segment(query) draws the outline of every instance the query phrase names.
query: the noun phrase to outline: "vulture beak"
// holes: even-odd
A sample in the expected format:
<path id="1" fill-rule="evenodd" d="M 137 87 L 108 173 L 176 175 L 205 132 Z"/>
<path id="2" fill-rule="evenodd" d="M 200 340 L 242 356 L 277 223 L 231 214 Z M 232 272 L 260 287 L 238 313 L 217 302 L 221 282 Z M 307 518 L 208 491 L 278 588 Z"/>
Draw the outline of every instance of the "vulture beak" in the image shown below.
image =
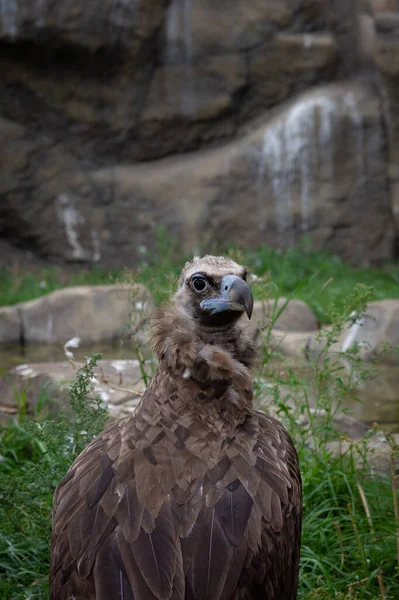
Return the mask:
<path id="1" fill-rule="evenodd" d="M 252 314 L 254 301 L 251 289 L 245 281 L 239 277 L 234 275 L 225 275 L 221 281 L 221 295 L 217 297 L 204 300 L 200 303 L 201 308 L 213 315 L 223 312 L 228 311 L 246 312 L 250 320 Z"/>

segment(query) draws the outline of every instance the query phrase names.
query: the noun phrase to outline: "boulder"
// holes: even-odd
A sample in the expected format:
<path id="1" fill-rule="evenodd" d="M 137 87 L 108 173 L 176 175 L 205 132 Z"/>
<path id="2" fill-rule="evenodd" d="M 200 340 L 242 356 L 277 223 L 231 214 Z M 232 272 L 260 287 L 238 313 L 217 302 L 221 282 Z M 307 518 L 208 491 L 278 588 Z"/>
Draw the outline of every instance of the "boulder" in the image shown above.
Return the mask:
<path id="1" fill-rule="evenodd" d="M 151 7 L 145 2 L 115 2 L 115 0 L 105 0 L 99 5 L 91 0 L 84 3 L 73 0 L 15 0 L 1 4 L 0 12 L 0 40 L 25 41 L 32 40 L 51 45 L 71 44 L 94 52 L 100 48 L 117 46 L 129 49 L 135 48 L 144 40 L 153 35 L 154 31 L 161 24 L 165 0 L 151 0 Z"/>
<path id="2" fill-rule="evenodd" d="M 393 216 L 395 220 L 397 232 L 399 229 L 399 102 L 399 8 L 397 3 L 384 2 L 387 12 L 377 12 L 375 20 L 375 35 L 373 49 L 374 64 L 383 82 L 383 94 L 388 134 L 387 144 L 388 148 L 388 182 L 391 199 Z"/>
<path id="3" fill-rule="evenodd" d="M 376 23 L 375 50 L 368 51 L 383 76 L 391 106 L 393 138 L 388 140 L 382 90 L 376 89 L 374 73 L 363 76 L 370 84 L 339 84 L 329 87 L 324 84 L 358 71 L 358 43 L 352 2 L 337 0 L 331 8 L 325 0 L 233 0 L 227 4 L 204 0 L 149 0 L 93 2 L 13 0 L 0 5 L 0 147 L 0 235 L 19 251 L 29 248 L 37 256 L 56 262 L 101 263 L 108 266 L 139 263 L 144 249 L 154 249 L 156 232 L 161 223 L 187 247 L 235 243 L 238 235 L 244 247 L 265 243 L 284 249 L 306 235 L 316 247 L 325 247 L 356 264 L 375 262 L 394 257 L 394 226 L 391 213 L 399 214 L 397 159 L 397 87 L 394 16 L 368 10 L 368 25 Z M 197 151 L 167 162 L 154 159 L 189 151 Z M 386 1 L 383 10 L 394 10 Z M 386 149 L 389 142 L 389 166 Z"/>
<path id="4" fill-rule="evenodd" d="M 72 338 L 79 337 L 83 344 L 101 341 L 112 340 L 124 336 L 133 335 L 136 341 L 141 341 L 145 338 L 149 317 L 153 308 L 153 302 L 151 296 L 145 286 L 138 284 L 133 285 L 85 286 L 61 289 L 40 298 L 18 305 L 22 321 L 23 340 L 28 343 L 64 344 Z"/>
<path id="5" fill-rule="evenodd" d="M 395 11 L 399 8 L 397 0 L 369 0 L 369 2 L 371 9 L 375 15 L 382 12 L 383 13 Z"/>
<path id="6" fill-rule="evenodd" d="M 17 396 L 23 392 L 26 399 L 28 414 L 36 414 L 39 404 L 47 401 L 45 408 L 49 409 L 53 414 L 57 414 L 61 408 L 67 408 L 67 399 L 70 385 L 76 376 L 76 369 L 68 362 L 55 362 L 53 363 L 35 363 L 18 366 L 5 377 L 0 378 L 0 421 L 5 422 L 17 414 Z M 99 396 L 108 407 L 111 420 L 132 413 L 140 401 L 141 395 L 145 388 L 138 360 L 100 360 L 95 370 L 95 376 L 92 381 L 93 389 L 92 395 Z"/>
<path id="7" fill-rule="evenodd" d="M 349 455 L 352 450 L 352 455 L 359 470 L 366 468 L 370 469 L 373 475 L 384 475 L 390 477 L 392 474 L 392 447 L 382 432 L 377 435 L 375 435 L 366 441 L 359 444 L 354 444 L 351 441 L 344 439 L 337 441 L 329 442 L 327 445 L 328 450 L 334 455 Z M 399 445 L 399 434 L 392 434 L 392 440 L 394 444 Z M 395 471 L 397 472 L 399 468 L 399 460 L 396 455 L 395 460 Z"/>
<path id="8" fill-rule="evenodd" d="M 308 355 L 309 349 L 314 343 L 316 335 L 315 331 L 303 332 L 305 331 L 287 332 L 275 329 L 271 333 L 270 340 L 271 348 L 275 351 L 290 358 L 305 359 Z"/>
<path id="9" fill-rule="evenodd" d="M 328 350 L 331 355 L 351 349 L 355 343 L 359 345 L 359 355 L 362 359 L 370 361 L 376 356 L 380 362 L 396 364 L 399 360 L 399 354 L 395 349 L 399 344 L 399 299 L 389 299 L 372 302 L 367 306 L 367 316 L 347 327 L 342 333 L 336 343 L 332 344 Z M 286 356 L 294 358 L 305 358 L 310 355 L 317 356 L 322 352 L 325 345 L 325 339 L 323 335 L 323 329 L 318 332 L 314 330 L 303 331 L 299 329 L 280 331 L 277 326 L 271 333 L 271 343 L 273 348 Z M 294 313 L 292 317 L 295 320 Z"/>
<path id="10" fill-rule="evenodd" d="M 331 345 L 330 352 L 339 352 L 351 349 L 355 343 L 359 345 L 359 356 L 366 360 L 370 360 L 374 357 L 378 357 L 387 362 L 397 362 L 399 357 L 398 353 L 388 351 L 390 346 L 399 346 L 399 299 L 389 299 L 372 302 L 367 306 L 366 316 L 355 322 L 344 330 L 335 344 Z M 309 352 L 317 353 L 321 351 L 323 343 L 318 340 L 316 335 L 312 340 L 308 348 Z"/>
<path id="11" fill-rule="evenodd" d="M 7 306 L 5 307 L 0 307 L 0 344 L 13 343 L 19 343 L 21 340 L 22 332 L 20 315 L 16 306 Z"/>
<path id="12" fill-rule="evenodd" d="M 204 0 L 190 3 L 183 0 L 171 0 L 166 16 L 166 28 L 163 52 L 164 60 L 176 62 L 185 62 L 188 57 L 194 60 L 205 56 L 227 54 L 234 53 L 238 51 L 247 51 L 261 44 L 265 38 L 270 36 L 276 28 L 289 26 L 293 20 L 293 13 L 287 0 L 231 0 L 227 11 L 221 11 L 221 6 L 210 0 Z"/>
<path id="13" fill-rule="evenodd" d="M 154 163 L 100 170 L 91 176 L 99 189 L 113 188 L 114 200 L 105 210 L 107 227 L 114 228 L 117 222 L 127 224 L 118 230 L 118 238 L 131 244 L 130 256 L 138 255 L 138 246 L 150 247 L 158 223 L 164 223 L 181 241 L 187 249 L 194 246 L 211 247 L 217 244 L 238 243 L 243 247 L 257 247 L 267 239 L 268 244 L 282 248 L 296 244 L 304 234 L 318 247 L 327 248 L 353 263 L 366 263 L 380 259 L 392 251 L 395 233 L 385 186 L 386 174 L 381 152 L 383 141 L 379 111 L 379 101 L 370 90 L 360 85 L 333 85 L 305 94 L 276 113 L 272 120 L 267 116 L 246 129 L 236 141 L 218 148 L 177 159 L 167 159 Z M 128 226 L 131 202 L 141 208 L 133 225 Z"/>
<path id="14" fill-rule="evenodd" d="M 252 320 L 254 324 L 262 330 L 267 329 L 270 325 L 271 321 L 274 321 L 273 328 L 277 330 L 282 330 L 286 332 L 309 332 L 318 330 L 318 322 L 311 308 L 303 301 L 294 299 L 288 300 L 282 297 L 275 300 L 267 300 L 255 301 Z M 275 320 L 276 316 L 281 311 L 282 311 L 279 317 Z"/>

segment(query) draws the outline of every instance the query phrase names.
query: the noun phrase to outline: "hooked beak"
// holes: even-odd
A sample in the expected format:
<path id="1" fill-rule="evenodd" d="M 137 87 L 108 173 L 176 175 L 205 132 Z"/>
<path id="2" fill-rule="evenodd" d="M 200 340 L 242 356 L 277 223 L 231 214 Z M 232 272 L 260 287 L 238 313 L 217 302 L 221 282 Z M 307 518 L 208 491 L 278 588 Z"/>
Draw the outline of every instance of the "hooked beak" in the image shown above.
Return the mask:
<path id="1" fill-rule="evenodd" d="M 227 311 L 245 312 L 250 320 L 254 302 L 252 292 L 248 284 L 238 276 L 232 275 L 227 275 L 222 278 L 221 285 L 222 294 L 218 297 L 204 300 L 200 303 L 201 308 L 213 315 L 219 313 Z"/>

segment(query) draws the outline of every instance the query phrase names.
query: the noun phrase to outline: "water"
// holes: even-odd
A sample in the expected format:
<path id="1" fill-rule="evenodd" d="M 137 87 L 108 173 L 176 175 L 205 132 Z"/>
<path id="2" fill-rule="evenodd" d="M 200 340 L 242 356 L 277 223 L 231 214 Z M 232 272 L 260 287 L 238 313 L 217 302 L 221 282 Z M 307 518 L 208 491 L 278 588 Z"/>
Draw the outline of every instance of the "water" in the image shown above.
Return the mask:
<path id="1" fill-rule="evenodd" d="M 67 360 L 65 354 L 62 344 L 52 345 L 38 345 L 34 344 L 22 346 L 21 345 L 0 345 L 0 376 L 5 374 L 15 367 L 23 364 L 55 362 Z M 128 360 L 136 358 L 134 349 L 130 343 L 125 343 L 122 342 L 113 344 L 100 343 L 87 346 L 83 346 L 73 349 L 74 359 L 78 362 L 83 361 L 86 356 L 90 356 L 95 353 L 102 353 L 104 359 L 123 360 Z"/>
<path id="2" fill-rule="evenodd" d="M 258 166 L 258 208 L 265 204 L 264 191 L 264 183 L 269 180 L 272 189 L 275 223 L 278 235 L 281 241 L 285 232 L 294 230 L 295 222 L 295 199 L 300 197 L 300 230 L 304 233 L 313 227 L 315 223 L 313 200 L 317 183 L 331 181 L 334 177 L 334 164 L 335 150 L 334 143 L 336 122 L 345 114 L 353 126 L 355 138 L 349 149 L 356 167 L 353 174 L 355 181 L 363 180 L 365 171 L 364 156 L 364 128 L 362 115 L 357 108 L 355 94 L 349 93 L 340 98 L 318 92 L 306 96 L 291 106 L 284 119 L 280 118 L 265 128 Z M 265 227 L 264 218 L 260 213 L 260 228 Z"/>

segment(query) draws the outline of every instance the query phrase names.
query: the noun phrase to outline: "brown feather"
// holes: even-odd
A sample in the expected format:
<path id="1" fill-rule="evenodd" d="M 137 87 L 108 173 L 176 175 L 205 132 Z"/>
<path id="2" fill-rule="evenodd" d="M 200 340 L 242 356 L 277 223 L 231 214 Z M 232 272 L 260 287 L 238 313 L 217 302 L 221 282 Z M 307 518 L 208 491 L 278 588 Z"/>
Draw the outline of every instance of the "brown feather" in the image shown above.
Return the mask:
<path id="1" fill-rule="evenodd" d="M 301 515 L 301 484 L 297 456 L 292 442 L 279 422 L 252 408 L 252 382 L 248 369 L 257 354 L 252 334 L 242 318 L 227 325 L 203 326 L 190 278 L 197 270 L 210 280 L 210 296 L 217 294 L 224 274 L 244 277 L 244 269 L 229 259 L 206 257 L 185 265 L 173 303 L 159 311 L 153 322 L 153 347 L 159 361 L 158 369 L 135 414 L 110 425 L 77 458 L 55 492 L 50 582 L 51 600 L 103 600 L 116 597 L 125 600 L 254 600 L 262 597 L 271 600 L 295 600 L 298 581 Z"/>

